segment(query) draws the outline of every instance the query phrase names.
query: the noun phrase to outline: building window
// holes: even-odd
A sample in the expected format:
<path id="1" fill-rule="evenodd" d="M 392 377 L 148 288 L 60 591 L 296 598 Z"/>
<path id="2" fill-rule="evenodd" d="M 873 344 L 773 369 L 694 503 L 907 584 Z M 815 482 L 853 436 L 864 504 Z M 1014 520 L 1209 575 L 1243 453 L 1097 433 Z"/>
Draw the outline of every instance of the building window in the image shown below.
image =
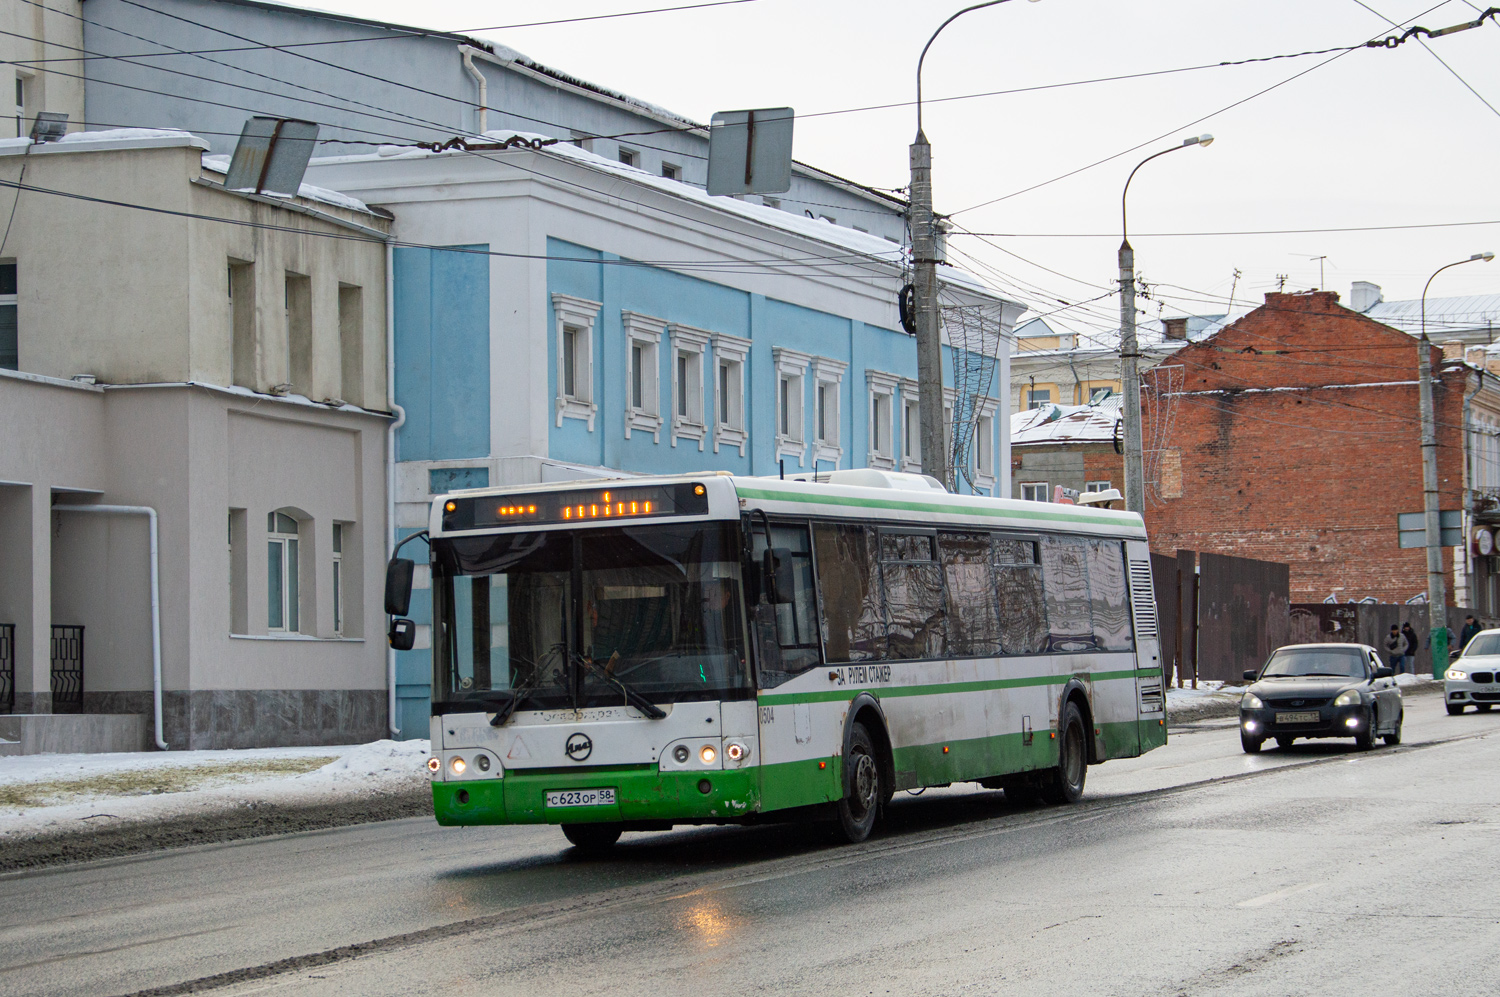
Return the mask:
<path id="1" fill-rule="evenodd" d="M 267 629 L 274 632 L 299 633 L 299 522 L 293 517 L 283 512 L 268 513 L 268 604 Z"/>
<path id="2" fill-rule="evenodd" d="M 813 377 L 814 391 L 815 466 L 818 461 L 831 461 L 837 466 L 842 456 L 843 450 L 841 443 L 841 399 L 842 379 L 848 364 L 825 357 L 813 357 L 810 365 Z"/>
<path id="3" fill-rule="evenodd" d="M 868 451 L 866 461 L 868 466 L 883 469 L 895 469 L 895 401 L 900 380 L 894 375 L 879 371 L 867 370 L 866 376 L 869 411 Z"/>
<path id="4" fill-rule="evenodd" d="M 706 353 L 712 334 L 706 331 L 674 324 L 668 326 L 673 355 L 672 379 L 673 411 L 671 443 L 675 447 L 679 438 L 696 440 L 700 451 L 704 449 L 707 432 L 704 410 L 705 386 L 704 380 Z"/>
<path id="5" fill-rule="evenodd" d="M 600 303 L 555 292 L 551 297 L 555 322 L 556 383 L 555 394 L 555 423 L 560 428 L 565 418 L 585 419 L 589 432 L 594 430 L 597 406 L 594 400 L 593 351 L 593 333 L 598 313 L 602 307 Z"/>
<path id="6" fill-rule="evenodd" d="M 335 635 L 342 636 L 344 632 L 343 596 L 344 592 L 342 567 L 343 553 L 343 538 L 344 528 L 342 523 L 333 523 L 332 528 L 332 580 L 333 630 Z"/>
<path id="7" fill-rule="evenodd" d="M 340 399 L 349 403 L 361 406 L 365 406 L 364 377 L 364 325 L 362 287 L 340 283 L 338 289 L 338 305 L 339 339 L 341 358 L 340 369 Z"/>
<path id="8" fill-rule="evenodd" d="M 618 159 L 621 164 L 633 167 L 637 165 L 638 155 L 636 151 L 621 147 L 618 150 Z"/>
<path id="9" fill-rule="evenodd" d="M 258 391 L 255 313 L 254 264 L 230 258 L 228 262 L 228 292 L 230 308 L 231 384 Z"/>
<path id="10" fill-rule="evenodd" d="M 902 471 L 918 472 L 922 470 L 922 455 L 919 398 L 915 382 L 908 380 L 902 380 L 900 388 L 902 423 L 902 447 L 900 467 Z"/>
<path id="11" fill-rule="evenodd" d="M 236 634 L 249 634 L 248 567 L 247 563 L 248 515 L 245 509 L 229 508 L 228 513 L 228 556 L 229 560 L 230 632 Z"/>
<path id="12" fill-rule="evenodd" d="M 663 320 L 630 311 L 621 311 L 627 347 L 625 437 L 630 440 L 633 431 L 651 432 L 654 442 L 659 442 L 662 422 L 659 380 L 659 347 L 667 325 Z"/>
<path id="13" fill-rule="evenodd" d="M 15 81 L 15 107 L 14 111 L 16 131 L 16 137 L 25 137 L 28 133 L 26 127 L 26 103 L 27 81 L 19 75 Z"/>
<path id="14" fill-rule="evenodd" d="M 681 181 L 681 167 L 664 161 L 661 166 L 661 175 L 665 178 L 672 180 Z"/>
<path id="15" fill-rule="evenodd" d="M 1088 404 L 1097 404 L 1103 401 L 1113 393 L 1113 389 L 1108 386 L 1096 386 L 1088 388 Z"/>
<path id="16" fill-rule="evenodd" d="M 988 413 L 979 415 L 976 421 L 974 440 L 974 467 L 979 483 L 994 486 L 994 458 L 995 440 L 994 427 L 995 423 L 994 416 Z"/>
<path id="17" fill-rule="evenodd" d="M 1023 482 L 1020 486 L 1022 499 L 1027 501 L 1046 502 L 1050 500 L 1050 492 L 1049 485 L 1045 482 Z"/>
<path id="18" fill-rule="evenodd" d="M 773 347 L 773 360 L 777 376 L 776 413 L 776 458 L 794 457 L 800 466 L 806 462 L 804 399 L 806 374 L 812 359 L 809 354 L 781 347 Z"/>
<path id="19" fill-rule="evenodd" d="M 18 307 L 17 263 L 0 263 L 0 369 L 19 370 Z"/>
<path id="20" fill-rule="evenodd" d="M 1026 393 L 1027 409 L 1035 409 L 1052 402 L 1052 393 L 1050 388 L 1027 388 Z"/>
<path id="21" fill-rule="evenodd" d="M 284 296 L 288 354 L 288 380 L 290 390 L 311 399 L 316 398 L 312 381 L 313 367 L 313 346 L 311 292 L 311 282 L 308 276 L 288 272 L 285 276 Z"/>
<path id="22" fill-rule="evenodd" d="M 1089 493 L 1102 492 L 1108 490 L 1112 487 L 1111 481 L 1106 480 L 1100 481 L 1092 481 L 1086 482 L 1084 492 Z"/>
<path id="23" fill-rule="evenodd" d="M 750 340 L 724 334 L 713 334 L 711 342 L 716 372 L 714 384 L 714 452 L 718 453 L 721 446 L 737 447 L 741 456 L 746 456 L 748 441 L 745 414 L 745 380 Z"/>

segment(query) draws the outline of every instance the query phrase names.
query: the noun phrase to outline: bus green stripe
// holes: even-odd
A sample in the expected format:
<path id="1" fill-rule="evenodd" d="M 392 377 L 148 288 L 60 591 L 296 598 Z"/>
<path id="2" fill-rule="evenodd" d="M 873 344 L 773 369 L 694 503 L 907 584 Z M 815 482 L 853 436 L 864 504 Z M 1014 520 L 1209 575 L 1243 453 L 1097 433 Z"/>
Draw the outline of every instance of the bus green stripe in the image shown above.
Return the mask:
<path id="1" fill-rule="evenodd" d="M 1089 676 L 1094 682 L 1150 677 L 1160 675 L 1159 669 L 1128 669 L 1115 671 L 1063 675 L 1030 676 L 1018 678 L 901 686 L 869 686 L 800 693 L 775 693 L 759 696 L 760 705 L 784 705 L 798 703 L 831 702 L 851 699 L 861 692 L 870 692 L 878 698 L 888 698 L 992 691 L 1001 689 L 1056 685 L 1062 685 L 1076 677 Z"/>
<path id="2" fill-rule="evenodd" d="M 886 499 L 874 499 L 824 494 L 810 495 L 750 487 L 736 482 L 736 492 L 742 497 L 807 504 L 844 506 L 954 515 L 967 514 L 992 518 L 1030 519 L 1044 522 L 1075 523 L 1099 526 L 1116 525 L 1126 528 L 1143 529 L 1143 522 L 1137 515 L 1131 520 L 1115 523 L 1093 517 L 1041 510 L 1007 508 L 1003 509 L 964 505 L 947 505 L 923 502 Z"/>

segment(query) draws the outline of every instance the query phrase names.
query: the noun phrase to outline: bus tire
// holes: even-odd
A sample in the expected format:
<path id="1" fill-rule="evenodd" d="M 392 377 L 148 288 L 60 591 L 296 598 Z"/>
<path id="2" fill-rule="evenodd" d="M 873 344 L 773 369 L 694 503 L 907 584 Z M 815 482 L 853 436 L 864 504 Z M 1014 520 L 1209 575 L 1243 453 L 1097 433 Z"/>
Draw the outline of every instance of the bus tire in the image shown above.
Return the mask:
<path id="1" fill-rule="evenodd" d="M 607 851 L 612 848 L 621 836 L 623 827 L 616 823 L 561 824 L 562 830 L 567 840 L 583 853 L 599 853 Z"/>
<path id="2" fill-rule="evenodd" d="M 1042 788 L 1043 799 L 1052 804 L 1077 803 L 1082 797 L 1086 780 L 1087 758 L 1087 746 L 1081 714 L 1076 703 L 1070 700 L 1064 705 L 1059 725 L 1059 765 L 1047 773 Z"/>
<path id="3" fill-rule="evenodd" d="M 882 784 L 881 770 L 874 743 L 863 723 L 855 722 L 851 727 L 844 759 L 844 795 L 837 805 L 839 829 L 842 838 L 849 843 L 858 843 L 867 839 L 874 828 L 885 795 Z"/>

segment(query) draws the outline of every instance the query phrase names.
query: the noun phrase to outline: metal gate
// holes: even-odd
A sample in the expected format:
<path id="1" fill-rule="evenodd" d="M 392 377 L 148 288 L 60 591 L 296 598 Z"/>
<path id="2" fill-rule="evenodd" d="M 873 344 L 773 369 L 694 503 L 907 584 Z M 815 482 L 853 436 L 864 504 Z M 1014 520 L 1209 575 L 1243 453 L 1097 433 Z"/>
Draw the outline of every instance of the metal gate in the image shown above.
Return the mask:
<path id="1" fill-rule="evenodd" d="M 82 712 L 84 681 L 84 626 L 52 625 L 51 630 L 51 688 L 53 713 Z"/>
<path id="2" fill-rule="evenodd" d="M 0 712 L 13 713 L 15 706 L 15 657 L 14 644 L 15 624 L 0 624 Z"/>

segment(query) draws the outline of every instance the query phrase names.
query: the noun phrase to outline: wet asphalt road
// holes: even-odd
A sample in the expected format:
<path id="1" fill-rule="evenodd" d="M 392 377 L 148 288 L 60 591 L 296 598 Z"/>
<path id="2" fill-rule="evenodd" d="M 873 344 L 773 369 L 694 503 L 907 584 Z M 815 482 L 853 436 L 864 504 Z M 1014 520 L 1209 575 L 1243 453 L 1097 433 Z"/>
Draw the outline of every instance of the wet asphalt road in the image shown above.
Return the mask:
<path id="1" fill-rule="evenodd" d="M 721 993 L 984 994 L 1032 991 L 1101 994 L 1494 994 L 1500 979 L 1500 713 L 1448 718 L 1437 696 L 1407 700 L 1406 744 L 1361 754 L 1345 741 L 1244 756 L 1231 720 L 1178 731 L 1164 750 L 1090 769 L 1086 801 L 1070 808 L 1023 808 L 971 786 L 896 797 L 885 832 L 860 847 L 835 847 L 806 827 L 710 828 L 627 836 L 611 860 L 581 861 L 552 828 L 440 829 L 424 818 L 264 839 L 0 877 L 0 994 L 122 994 L 220 976 L 219 994 L 717 994 Z M 368 942 L 356 958 L 330 958 L 330 950 Z"/>

